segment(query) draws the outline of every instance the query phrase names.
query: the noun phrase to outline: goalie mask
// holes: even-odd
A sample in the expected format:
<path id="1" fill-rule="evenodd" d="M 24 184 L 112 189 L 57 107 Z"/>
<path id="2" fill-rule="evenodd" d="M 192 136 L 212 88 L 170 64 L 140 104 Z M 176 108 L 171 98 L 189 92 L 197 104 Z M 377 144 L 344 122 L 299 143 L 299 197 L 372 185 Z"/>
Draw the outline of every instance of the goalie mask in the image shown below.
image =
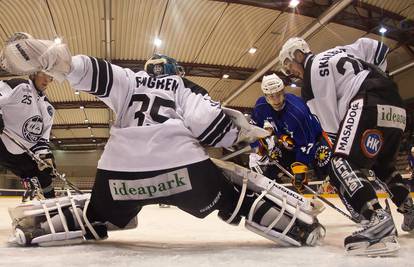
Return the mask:
<path id="1" fill-rule="evenodd" d="M 177 75 L 183 77 L 185 74 L 184 68 L 178 64 L 176 60 L 170 57 L 163 55 L 159 54 L 155 54 L 145 63 L 145 67 L 144 68 L 147 73 L 152 76 L 157 77 L 162 77 L 170 75 Z"/>

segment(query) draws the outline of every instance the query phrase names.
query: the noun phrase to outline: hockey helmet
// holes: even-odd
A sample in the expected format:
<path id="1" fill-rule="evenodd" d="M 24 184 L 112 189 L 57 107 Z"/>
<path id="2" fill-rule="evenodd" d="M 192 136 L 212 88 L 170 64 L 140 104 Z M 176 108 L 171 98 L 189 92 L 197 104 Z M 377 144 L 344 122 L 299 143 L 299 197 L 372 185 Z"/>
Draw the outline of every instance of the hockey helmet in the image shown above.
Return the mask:
<path id="1" fill-rule="evenodd" d="M 297 49 L 305 54 L 306 54 L 311 52 L 310 48 L 308 44 L 303 38 L 298 37 L 295 37 L 288 39 L 282 47 L 282 48 L 279 54 L 279 60 L 284 68 L 285 68 L 286 60 L 294 61 L 294 53 Z"/>
<path id="2" fill-rule="evenodd" d="M 157 77 L 159 77 L 171 75 L 178 75 L 182 77 L 184 76 L 184 70 L 182 66 L 179 66 L 176 60 L 170 57 L 164 55 L 158 54 L 154 54 L 151 58 L 147 60 L 144 67 L 145 71 L 150 75 Z"/>
<path id="3" fill-rule="evenodd" d="M 264 94 L 273 94 L 282 91 L 284 88 L 285 87 L 283 82 L 276 74 L 272 74 L 263 77 L 261 85 L 261 88 Z"/>

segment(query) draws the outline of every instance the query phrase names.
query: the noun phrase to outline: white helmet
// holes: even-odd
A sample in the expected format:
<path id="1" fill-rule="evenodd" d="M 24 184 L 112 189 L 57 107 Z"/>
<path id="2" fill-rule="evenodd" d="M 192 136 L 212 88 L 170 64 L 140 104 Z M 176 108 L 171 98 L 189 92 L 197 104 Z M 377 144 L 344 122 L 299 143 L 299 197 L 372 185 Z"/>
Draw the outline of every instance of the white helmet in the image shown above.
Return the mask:
<path id="1" fill-rule="evenodd" d="M 273 127 L 271 123 L 269 121 L 265 120 L 263 126 L 264 129 L 268 128 L 272 128 L 273 130 Z"/>
<path id="2" fill-rule="evenodd" d="M 279 92 L 285 88 L 283 81 L 275 74 L 271 74 L 263 77 L 261 85 L 261 88 L 264 94 L 271 94 Z"/>
<path id="3" fill-rule="evenodd" d="M 297 49 L 298 50 L 306 54 L 306 53 L 310 53 L 311 51 L 308 44 L 303 38 L 298 37 L 295 37 L 288 39 L 283 46 L 279 54 L 279 59 L 282 65 L 283 66 L 286 59 L 293 61 L 294 57 L 294 53 Z"/>
<path id="4" fill-rule="evenodd" d="M 411 149 L 411 153 L 414 153 L 414 145 Z"/>

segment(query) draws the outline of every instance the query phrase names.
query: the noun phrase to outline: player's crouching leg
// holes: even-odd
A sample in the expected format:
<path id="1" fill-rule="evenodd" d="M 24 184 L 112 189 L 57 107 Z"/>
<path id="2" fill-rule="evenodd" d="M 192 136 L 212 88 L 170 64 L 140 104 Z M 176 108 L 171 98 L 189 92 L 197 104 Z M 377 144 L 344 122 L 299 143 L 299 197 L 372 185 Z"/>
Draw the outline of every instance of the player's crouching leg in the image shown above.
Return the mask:
<path id="1" fill-rule="evenodd" d="M 53 246 L 79 244 L 88 239 L 101 240 L 107 238 L 107 224 L 99 222 L 90 222 L 86 215 L 90 198 L 90 194 L 83 194 L 81 195 L 71 195 L 63 197 L 37 201 L 33 201 L 29 203 L 22 203 L 15 207 L 9 209 L 9 213 L 13 222 L 13 233 L 9 241 L 20 246 Z"/>

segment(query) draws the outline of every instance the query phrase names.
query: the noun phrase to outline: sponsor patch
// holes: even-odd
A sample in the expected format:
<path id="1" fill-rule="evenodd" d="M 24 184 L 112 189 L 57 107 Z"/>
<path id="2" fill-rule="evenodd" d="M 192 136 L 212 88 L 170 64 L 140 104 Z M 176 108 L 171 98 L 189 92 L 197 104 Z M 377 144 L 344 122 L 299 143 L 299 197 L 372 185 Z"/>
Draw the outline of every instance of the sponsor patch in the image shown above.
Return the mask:
<path id="1" fill-rule="evenodd" d="M 406 116 L 406 110 L 402 108 L 397 107 L 388 105 L 377 105 L 377 125 L 382 127 L 397 128 L 398 128 L 404 131 L 406 126 L 407 117 Z"/>
<path id="2" fill-rule="evenodd" d="M 356 175 L 348 163 L 348 162 L 341 158 L 334 157 L 332 160 L 333 168 L 335 175 L 336 175 L 346 191 L 351 197 L 355 194 L 356 191 L 363 187 L 363 186 L 360 180 Z"/>
<path id="3" fill-rule="evenodd" d="M 115 200 L 137 200 L 150 199 L 169 196 L 172 195 L 191 190 L 192 186 L 190 180 L 187 169 L 183 168 L 175 171 L 149 178 L 136 180 L 127 180 L 109 179 L 109 185 L 112 197 Z"/>
<path id="4" fill-rule="evenodd" d="M 383 137 L 382 133 L 378 130 L 374 129 L 367 129 L 363 134 L 361 140 L 361 148 L 363 153 L 366 157 L 371 158 L 375 157 L 379 152 L 382 146 L 383 142 Z"/>
<path id="5" fill-rule="evenodd" d="M 340 132 L 335 149 L 335 153 L 339 153 L 349 155 L 355 135 L 358 126 L 362 111 L 363 107 L 363 99 L 359 99 L 354 101 L 350 104 L 350 108 L 348 109 L 347 114 L 343 121 L 342 128 L 341 126 Z"/>
<path id="6" fill-rule="evenodd" d="M 41 138 L 43 131 L 43 122 L 42 118 L 38 115 L 31 117 L 24 122 L 22 129 L 22 134 L 25 140 L 32 143 L 36 143 Z"/>
<path id="7" fill-rule="evenodd" d="M 322 145 L 318 147 L 315 154 L 316 162 L 317 166 L 321 168 L 325 167 L 329 162 L 331 157 L 331 150 L 326 145 Z"/>

